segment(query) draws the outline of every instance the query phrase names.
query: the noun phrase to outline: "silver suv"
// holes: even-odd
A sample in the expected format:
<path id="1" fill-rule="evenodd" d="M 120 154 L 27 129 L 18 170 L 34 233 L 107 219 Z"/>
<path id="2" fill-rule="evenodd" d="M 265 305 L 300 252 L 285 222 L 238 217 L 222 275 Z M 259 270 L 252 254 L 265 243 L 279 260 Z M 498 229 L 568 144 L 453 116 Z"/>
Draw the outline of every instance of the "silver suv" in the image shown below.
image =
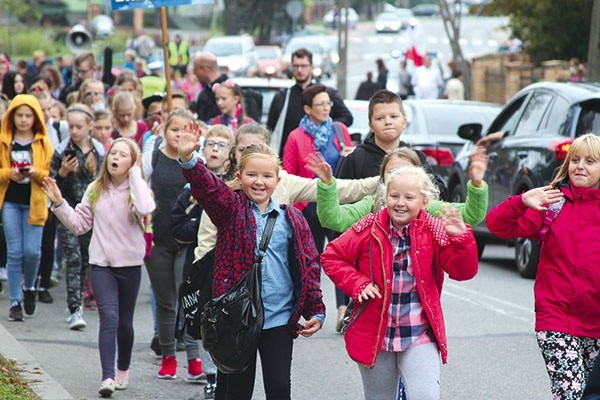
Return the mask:
<path id="1" fill-rule="evenodd" d="M 204 46 L 203 51 L 207 51 L 212 53 L 217 57 L 217 61 L 220 67 L 228 67 L 230 76 L 247 76 L 258 70 L 258 58 L 255 49 L 255 45 L 253 39 L 250 35 L 244 34 L 242 35 L 220 36 L 216 36 L 209 39 Z"/>

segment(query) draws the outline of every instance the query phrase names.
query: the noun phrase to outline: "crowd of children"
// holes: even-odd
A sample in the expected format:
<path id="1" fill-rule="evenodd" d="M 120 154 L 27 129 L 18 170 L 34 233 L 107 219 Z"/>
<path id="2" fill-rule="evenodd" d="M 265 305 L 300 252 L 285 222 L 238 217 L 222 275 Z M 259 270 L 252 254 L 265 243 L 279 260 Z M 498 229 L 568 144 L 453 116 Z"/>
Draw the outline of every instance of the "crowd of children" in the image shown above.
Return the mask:
<path id="1" fill-rule="evenodd" d="M 202 269 L 202 301 L 222 295 L 236 285 L 253 265 L 268 217 L 276 215 L 273 234 L 260 264 L 264 321 L 255 357 L 242 373 L 220 372 L 201 343 L 184 330 L 182 342 L 186 352 L 188 382 L 205 380 L 204 399 L 252 399 L 259 356 L 266 399 L 290 399 L 294 338 L 314 336 L 322 327 L 327 313 L 320 288 L 321 268 L 337 287 L 337 331 L 343 330 L 348 356 L 357 363 L 366 399 L 440 399 L 441 364 L 447 361 L 448 348 L 440 297 L 445 276 L 460 281 L 474 278 L 478 270 L 477 247 L 472 228 L 486 218 L 488 199 L 485 149 L 479 146 L 471 158 L 465 203 L 447 203 L 444 181 L 431 175 L 425 155 L 410 149 L 400 139 L 407 122 L 399 95 L 383 89 L 370 96 L 368 118 L 372 135 L 354 150 L 346 127 L 331 120 L 331 88 L 310 84 L 301 95 L 304 118 L 283 144 L 283 168 L 267 128 L 246 115 L 243 90 L 232 79 L 222 79 L 210 86 L 203 84 L 204 97 L 218 112 L 201 122 L 191 110 L 187 93 L 174 93 L 170 99 L 155 93 L 142 100 L 143 86 L 133 72 L 123 72 L 110 88 L 97 78 L 95 59 L 86 52 L 75 59 L 76 79 L 62 90 L 27 81 L 19 72 L 8 71 L 1 77 L 6 108 L 0 103 L 0 202 L 6 257 L 6 277 L 9 291 L 8 320 L 23 321 L 35 315 L 37 302 L 52 303 L 51 278 L 59 254 L 62 259 L 66 284 L 68 329 L 85 329 L 84 310 L 96 308 L 99 319 L 98 349 L 101 367 L 99 394 L 105 398 L 136 383 L 129 380 L 135 334 L 133 316 L 144 269 L 150 278 L 155 331 L 154 349 L 161 358 L 158 379 L 177 379 L 177 373 L 178 289 L 184 277 L 194 268 Z M 592 133 L 575 139 L 552 185 L 509 198 L 487 214 L 488 228 L 502 238 L 527 237 L 542 240 L 536 287 L 536 336 L 551 379 L 551 391 L 556 399 L 581 399 L 600 348 L 600 277 L 594 270 L 597 254 L 581 237 L 594 237 L 600 193 L 600 139 Z M 340 233 L 324 247 L 323 228 Z"/>

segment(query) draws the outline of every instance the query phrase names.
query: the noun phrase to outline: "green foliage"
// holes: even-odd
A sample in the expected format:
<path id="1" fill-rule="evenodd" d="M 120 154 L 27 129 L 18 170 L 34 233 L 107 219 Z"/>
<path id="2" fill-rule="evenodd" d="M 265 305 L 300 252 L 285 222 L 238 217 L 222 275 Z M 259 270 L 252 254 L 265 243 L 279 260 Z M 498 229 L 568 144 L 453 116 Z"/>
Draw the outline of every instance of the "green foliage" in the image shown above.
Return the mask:
<path id="1" fill-rule="evenodd" d="M 11 55 L 11 58 L 30 58 L 34 50 L 39 49 L 44 51 L 46 55 L 64 54 L 68 52 L 64 44 L 64 40 L 57 40 L 57 36 L 55 32 L 50 29 L 25 27 L 20 25 L 18 26 L 0 26 L 0 48 L 6 49 L 6 52 Z"/>
<path id="2" fill-rule="evenodd" d="M 34 400 L 39 399 L 31 390 L 27 385 L 27 383 L 20 378 L 18 369 L 15 362 L 7 359 L 0 355 L 0 399 L 23 400 Z"/>
<path id="3" fill-rule="evenodd" d="M 492 11 L 501 13 L 510 17 L 510 26 L 514 36 L 526 43 L 526 51 L 537 61 L 556 59 L 568 59 L 575 57 L 585 60 L 587 55 L 593 0 L 546 0 L 542 1 L 536 0 L 494 0 L 491 7 Z"/>

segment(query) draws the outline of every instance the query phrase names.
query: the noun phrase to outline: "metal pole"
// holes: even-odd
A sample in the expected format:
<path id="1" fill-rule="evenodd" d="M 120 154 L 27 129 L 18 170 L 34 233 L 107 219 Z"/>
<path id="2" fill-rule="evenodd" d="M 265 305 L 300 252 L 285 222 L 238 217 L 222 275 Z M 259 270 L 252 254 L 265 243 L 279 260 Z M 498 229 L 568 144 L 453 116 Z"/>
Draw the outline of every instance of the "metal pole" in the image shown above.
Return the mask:
<path id="1" fill-rule="evenodd" d="M 342 6 L 340 10 L 340 16 L 338 26 L 338 49 L 339 61 L 337 71 L 337 89 L 339 94 L 342 98 L 346 98 L 347 74 L 347 55 L 348 33 L 348 11 L 349 4 L 348 0 L 341 0 Z M 342 22 L 343 9 L 345 12 L 345 20 Z"/>
<path id="2" fill-rule="evenodd" d="M 172 109 L 171 82 L 171 74 L 169 62 L 169 58 L 168 43 L 169 39 L 167 27 L 167 15 L 165 6 L 160 8 L 161 21 L 162 39 L 163 45 L 164 63 L 165 77 L 166 81 L 167 103 L 169 113 Z"/>

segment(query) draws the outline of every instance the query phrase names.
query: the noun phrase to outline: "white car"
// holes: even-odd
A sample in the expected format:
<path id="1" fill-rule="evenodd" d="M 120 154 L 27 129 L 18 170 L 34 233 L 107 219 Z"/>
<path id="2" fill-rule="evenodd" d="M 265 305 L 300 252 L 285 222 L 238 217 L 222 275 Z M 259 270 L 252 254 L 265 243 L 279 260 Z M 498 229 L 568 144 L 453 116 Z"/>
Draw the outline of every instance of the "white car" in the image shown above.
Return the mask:
<path id="1" fill-rule="evenodd" d="M 337 16 L 336 14 L 336 10 L 334 9 L 328 11 L 325 15 L 323 19 L 323 23 L 325 28 L 336 29 L 339 20 L 343 25 L 347 21 L 349 29 L 356 29 L 359 19 L 357 12 L 352 8 L 340 8 Z"/>
<path id="2" fill-rule="evenodd" d="M 402 22 L 400 18 L 396 13 L 392 12 L 383 12 L 378 15 L 375 20 L 375 28 L 377 33 L 398 33 L 402 28 Z"/>
<path id="3" fill-rule="evenodd" d="M 207 51 L 212 53 L 217 57 L 217 61 L 220 67 L 228 67 L 230 76 L 245 76 L 258 70 L 258 59 L 256 54 L 254 41 L 250 35 L 215 36 L 209 39 L 204 46 L 203 51 Z"/>

